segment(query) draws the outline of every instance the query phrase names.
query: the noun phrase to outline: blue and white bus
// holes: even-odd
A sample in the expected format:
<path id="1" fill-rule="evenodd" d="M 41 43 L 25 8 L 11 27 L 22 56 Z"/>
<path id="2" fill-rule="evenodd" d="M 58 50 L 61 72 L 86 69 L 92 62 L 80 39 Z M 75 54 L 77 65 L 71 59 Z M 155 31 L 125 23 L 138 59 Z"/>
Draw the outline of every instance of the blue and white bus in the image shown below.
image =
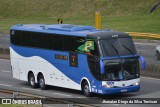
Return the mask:
<path id="1" fill-rule="evenodd" d="M 137 54 L 136 49 L 131 37 L 128 34 L 120 32 L 107 30 L 97 30 L 96 28 L 89 26 L 85 26 L 66 24 L 55 24 L 51 25 L 41 24 L 20 24 L 11 27 L 10 32 L 11 45 L 10 46 L 11 63 L 13 78 L 25 81 L 28 81 L 32 88 L 38 86 L 42 89 L 45 89 L 47 85 L 55 86 L 78 90 L 82 90 L 86 96 L 90 96 L 92 92 L 93 93 L 106 94 L 112 94 L 130 92 L 137 92 L 140 88 L 140 67 L 139 58 L 141 61 L 142 67 L 144 67 L 144 62 L 143 58 Z"/>

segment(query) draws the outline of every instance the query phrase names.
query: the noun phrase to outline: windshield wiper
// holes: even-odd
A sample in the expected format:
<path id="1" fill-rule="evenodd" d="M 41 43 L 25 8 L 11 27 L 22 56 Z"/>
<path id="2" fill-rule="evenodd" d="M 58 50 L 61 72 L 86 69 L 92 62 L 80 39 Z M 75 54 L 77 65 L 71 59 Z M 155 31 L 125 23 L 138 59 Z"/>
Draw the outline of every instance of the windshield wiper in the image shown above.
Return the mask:
<path id="1" fill-rule="evenodd" d="M 116 51 L 117 55 L 118 56 L 119 56 L 119 52 L 118 51 L 113 44 L 112 42 L 112 46 L 115 51 Z"/>
<path id="2" fill-rule="evenodd" d="M 126 49 L 133 55 L 134 55 L 131 49 L 130 49 L 124 45 L 121 45 Z"/>

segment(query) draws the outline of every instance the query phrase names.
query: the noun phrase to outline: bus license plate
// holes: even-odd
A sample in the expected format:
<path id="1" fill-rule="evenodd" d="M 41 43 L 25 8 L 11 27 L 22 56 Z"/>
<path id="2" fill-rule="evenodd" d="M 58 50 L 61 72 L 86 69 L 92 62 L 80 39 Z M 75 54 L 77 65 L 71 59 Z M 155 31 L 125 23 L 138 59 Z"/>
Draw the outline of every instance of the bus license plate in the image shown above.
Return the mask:
<path id="1" fill-rule="evenodd" d="M 123 89 L 123 90 L 120 91 L 122 92 L 127 92 L 127 89 Z"/>

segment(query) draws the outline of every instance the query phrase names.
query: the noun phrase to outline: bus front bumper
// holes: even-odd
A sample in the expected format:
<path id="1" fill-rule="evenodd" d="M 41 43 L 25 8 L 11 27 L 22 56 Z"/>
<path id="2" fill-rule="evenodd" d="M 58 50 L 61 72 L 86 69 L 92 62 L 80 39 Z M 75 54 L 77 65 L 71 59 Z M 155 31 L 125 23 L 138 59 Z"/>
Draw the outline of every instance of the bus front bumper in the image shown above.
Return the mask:
<path id="1" fill-rule="evenodd" d="M 140 85 L 136 85 L 138 86 L 131 86 L 123 87 L 109 88 L 101 87 L 98 91 L 99 94 L 114 94 L 123 93 L 132 92 L 136 92 L 140 90 Z"/>

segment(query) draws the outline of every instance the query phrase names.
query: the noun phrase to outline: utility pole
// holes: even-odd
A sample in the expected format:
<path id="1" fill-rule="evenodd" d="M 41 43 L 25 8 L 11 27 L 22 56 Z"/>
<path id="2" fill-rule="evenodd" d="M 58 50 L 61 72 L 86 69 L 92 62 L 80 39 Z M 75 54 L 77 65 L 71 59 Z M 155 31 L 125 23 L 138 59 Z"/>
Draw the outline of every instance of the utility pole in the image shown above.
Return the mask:
<path id="1" fill-rule="evenodd" d="M 98 6 L 99 0 L 96 0 L 96 6 L 95 4 L 96 9 L 95 16 L 95 25 L 97 29 L 100 29 L 101 27 L 101 15 L 99 9 L 98 11 Z"/>

